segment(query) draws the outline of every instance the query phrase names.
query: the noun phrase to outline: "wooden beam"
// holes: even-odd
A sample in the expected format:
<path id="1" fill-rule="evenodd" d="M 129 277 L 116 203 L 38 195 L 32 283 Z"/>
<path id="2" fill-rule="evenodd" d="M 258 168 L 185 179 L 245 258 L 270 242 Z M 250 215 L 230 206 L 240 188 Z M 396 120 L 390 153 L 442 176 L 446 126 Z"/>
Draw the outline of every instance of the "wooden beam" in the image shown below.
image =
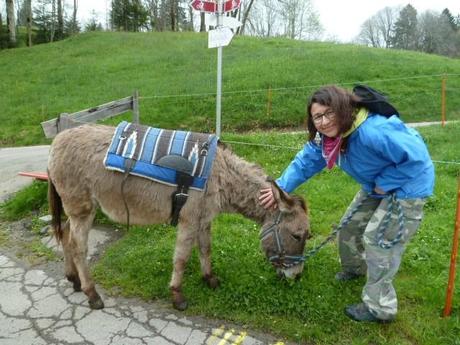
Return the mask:
<path id="1" fill-rule="evenodd" d="M 41 125 L 45 134 L 46 138 L 54 138 L 60 130 L 75 127 L 84 123 L 96 122 L 96 121 L 116 116 L 129 110 L 133 109 L 134 100 L 134 96 L 130 96 L 125 98 L 104 104 L 77 112 L 70 114 L 63 113 L 59 118 L 55 118 L 41 123 Z M 137 106 L 137 98 L 136 100 L 136 108 Z"/>

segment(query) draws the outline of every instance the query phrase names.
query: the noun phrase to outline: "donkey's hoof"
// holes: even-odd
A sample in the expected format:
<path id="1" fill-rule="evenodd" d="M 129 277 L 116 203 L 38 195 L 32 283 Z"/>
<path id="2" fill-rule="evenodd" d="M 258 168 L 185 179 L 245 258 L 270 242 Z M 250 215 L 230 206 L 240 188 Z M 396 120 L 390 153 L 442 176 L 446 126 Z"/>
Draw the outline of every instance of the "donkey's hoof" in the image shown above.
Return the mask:
<path id="1" fill-rule="evenodd" d="M 81 286 L 81 282 L 77 275 L 67 275 L 66 277 L 68 281 L 72 283 L 73 284 L 73 288 L 75 292 L 80 292 L 82 291 Z"/>
<path id="2" fill-rule="evenodd" d="M 180 288 L 177 288 L 171 287 L 171 289 L 173 305 L 174 308 L 180 311 L 184 311 L 188 306 L 188 304 L 182 293 Z"/>
<path id="3" fill-rule="evenodd" d="M 219 279 L 216 276 L 212 275 L 206 275 L 208 276 L 204 276 L 203 279 L 206 283 L 211 289 L 215 289 L 219 287 L 220 283 Z"/>
<path id="4" fill-rule="evenodd" d="M 96 310 L 102 309 L 104 308 L 104 304 L 101 298 L 100 297 L 98 298 L 93 300 L 89 300 L 89 305 L 91 309 Z"/>
<path id="5" fill-rule="evenodd" d="M 178 310 L 181 311 L 182 311 L 186 310 L 188 306 L 188 302 L 185 300 L 181 300 L 183 301 L 173 301 L 173 307 Z"/>

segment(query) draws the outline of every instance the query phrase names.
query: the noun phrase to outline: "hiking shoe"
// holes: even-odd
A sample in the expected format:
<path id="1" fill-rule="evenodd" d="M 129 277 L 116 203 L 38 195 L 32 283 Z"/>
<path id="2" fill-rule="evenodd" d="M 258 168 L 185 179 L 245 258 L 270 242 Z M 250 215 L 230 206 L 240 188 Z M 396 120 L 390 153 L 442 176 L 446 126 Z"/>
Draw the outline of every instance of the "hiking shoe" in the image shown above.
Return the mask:
<path id="1" fill-rule="evenodd" d="M 350 305 L 346 307 L 344 311 L 347 316 L 352 319 L 359 322 L 370 322 L 385 323 L 389 323 L 393 321 L 393 319 L 384 320 L 382 319 L 377 318 L 376 316 L 372 314 L 368 307 L 363 303 L 359 303 L 359 304 Z"/>
<path id="2" fill-rule="evenodd" d="M 358 274 L 350 272 L 342 271 L 337 273 L 336 272 L 335 278 L 336 280 L 341 281 L 348 281 L 360 278 L 361 277 L 365 275 L 361 274 Z"/>

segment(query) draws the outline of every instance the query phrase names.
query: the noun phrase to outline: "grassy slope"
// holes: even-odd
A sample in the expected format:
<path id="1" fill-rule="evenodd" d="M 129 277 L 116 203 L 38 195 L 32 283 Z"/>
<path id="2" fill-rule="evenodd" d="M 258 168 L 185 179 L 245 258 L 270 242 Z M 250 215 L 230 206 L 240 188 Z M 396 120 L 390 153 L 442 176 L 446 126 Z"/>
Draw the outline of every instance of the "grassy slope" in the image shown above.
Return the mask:
<path id="1" fill-rule="evenodd" d="M 0 146 L 45 143 L 39 123 L 63 112 L 73 112 L 130 95 L 136 88 L 143 97 L 140 109 L 142 122 L 163 128 L 184 128 L 202 131 L 214 131 L 215 98 L 216 49 L 206 49 L 207 35 L 194 33 L 90 33 L 47 45 L 0 51 L 0 119 L 2 123 L 0 130 Z M 360 46 L 313 42 L 301 42 L 283 39 L 258 39 L 246 37 L 236 37 L 229 47 L 224 48 L 224 72 L 223 125 L 224 131 L 234 131 L 278 127 L 299 127 L 303 122 L 306 95 L 319 86 L 332 83 L 340 83 L 349 86 L 356 81 L 375 81 L 370 84 L 388 93 L 407 121 L 438 120 L 440 111 L 440 78 L 411 78 L 423 75 L 457 73 L 460 69 L 460 60 L 404 51 L 373 49 Z M 447 101 L 448 119 L 460 119 L 458 90 L 460 86 L 460 75 L 448 78 Z M 267 114 L 268 87 L 273 87 L 271 113 Z M 183 95 L 209 93 L 210 95 L 182 97 Z M 163 95 L 177 95 L 181 97 L 150 98 Z M 246 90 L 261 90 L 249 94 Z M 409 78 L 400 81 L 394 78 Z"/>

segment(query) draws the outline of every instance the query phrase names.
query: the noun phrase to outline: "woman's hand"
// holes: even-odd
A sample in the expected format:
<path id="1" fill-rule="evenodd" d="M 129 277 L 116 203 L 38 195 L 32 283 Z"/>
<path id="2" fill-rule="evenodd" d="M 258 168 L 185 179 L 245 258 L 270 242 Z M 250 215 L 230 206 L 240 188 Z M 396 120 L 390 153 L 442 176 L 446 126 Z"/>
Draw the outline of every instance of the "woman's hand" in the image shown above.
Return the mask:
<path id="1" fill-rule="evenodd" d="M 261 189 L 260 192 L 259 201 L 262 206 L 266 209 L 272 208 L 275 209 L 277 208 L 277 203 L 273 194 L 273 192 L 271 188 L 267 188 L 265 189 Z"/>

